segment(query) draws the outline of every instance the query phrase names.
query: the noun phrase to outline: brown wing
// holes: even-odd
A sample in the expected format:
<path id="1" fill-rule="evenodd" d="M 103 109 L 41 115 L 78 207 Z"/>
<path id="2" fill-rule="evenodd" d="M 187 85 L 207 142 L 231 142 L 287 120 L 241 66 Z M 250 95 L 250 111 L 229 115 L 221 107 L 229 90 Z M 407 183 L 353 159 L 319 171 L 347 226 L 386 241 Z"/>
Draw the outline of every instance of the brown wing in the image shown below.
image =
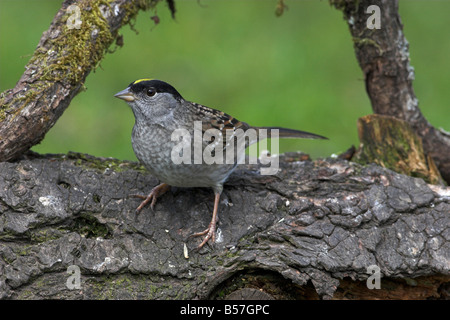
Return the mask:
<path id="1" fill-rule="evenodd" d="M 246 123 L 239 120 L 221 111 L 207 107 L 203 105 L 195 103 L 191 103 L 194 110 L 195 109 L 198 116 L 198 120 L 202 120 L 202 135 L 209 129 L 217 129 L 221 134 L 221 140 L 217 143 L 222 143 L 225 151 L 226 146 L 229 141 L 234 138 L 234 134 L 237 130 L 241 128 L 244 132 L 251 127 Z M 212 139 L 209 143 L 215 142 L 213 136 Z"/>
<path id="2" fill-rule="evenodd" d="M 217 129 L 221 134 L 217 141 L 214 135 L 209 141 L 203 141 L 204 147 L 213 143 L 222 145 L 224 152 L 230 144 L 236 148 L 236 141 L 240 141 L 245 143 L 245 148 L 254 143 L 257 142 L 260 137 L 260 130 L 264 129 L 264 135 L 260 138 L 271 138 L 271 129 L 277 129 L 279 133 L 278 137 L 283 138 L 298 138 L 321 139 L 326 139 L 328 138 L 307 132 L 291 129 L 276 127 L 252 127 L 246 123 L 238 120 L 235 118 L 221 111 L 207 107 L 203 105 L 191 102 L 190 105 L 194 117 L 193 121 L 202 121 L 202 136 L 205 137 L 205 132 L 209 129 Z M 232 139 L 236 139 L 233 143 L 230 143 Z M 241 140 L 242 136 L 245 140 Z"/>
<path id="3" fill-rule="evenodd" d="M 203 131 L 213 128 L 217 129 L 221 131 L 229 129 L 234 130 L 240 128 L 244 130 L 248 129 L 249 125 L 244 122 L 242 122 L 231 116 L 221 111 L 204 106 L 196 103 L 192 103 L 203 123 Z"/>

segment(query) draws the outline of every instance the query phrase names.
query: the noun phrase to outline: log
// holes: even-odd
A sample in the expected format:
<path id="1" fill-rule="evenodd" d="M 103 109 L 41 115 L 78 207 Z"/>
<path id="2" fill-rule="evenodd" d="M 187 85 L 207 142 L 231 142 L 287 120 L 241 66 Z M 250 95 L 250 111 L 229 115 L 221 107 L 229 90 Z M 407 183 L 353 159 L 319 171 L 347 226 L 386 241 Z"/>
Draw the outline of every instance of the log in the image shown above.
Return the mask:
<path id="1" fill-rule="evenodd" d="M 100 158 L 74 153 L 63 155 L 41 155 L 29 153 L 17 162 L 0 162 L 0 299 L 221 299 L 241 297 L 267 299 L 447 299 L 450 280 L 450 188 L 428 184 L 422 179 L 399 174 L 374 164 L 364 166 L 341 159 L 302 160 L 302 155 L 291 154 L 280 157 L 280 171 L 274 176 L 260 176 L 258 165 L 243 165 L 238 168 L 225 186 L 220 205 L 217 242 L 195 251 L 200 239 L 188 236 L 207 227 L 212 212 L 213 194 L 209 189 L 174 188 L 159 199 L 153 211 L 147 207 L 138 215 L 134 212 L 140 201 L 128 195 L 139 193 L 145 194 L 159 182 L 137 163 Z M 380 289 L 369 289 L 368 284 L 376 285 L 377 269 Z"/>

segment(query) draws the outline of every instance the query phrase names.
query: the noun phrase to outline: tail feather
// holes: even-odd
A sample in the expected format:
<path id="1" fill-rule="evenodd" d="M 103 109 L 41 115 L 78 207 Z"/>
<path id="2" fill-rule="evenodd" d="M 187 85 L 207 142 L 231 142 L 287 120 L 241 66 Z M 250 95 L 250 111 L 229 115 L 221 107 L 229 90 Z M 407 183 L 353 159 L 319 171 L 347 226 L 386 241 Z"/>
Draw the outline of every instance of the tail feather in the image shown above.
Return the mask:
<path id="1" fill-rule="evenodd" d="M 271 138 L 272 130 L 273 129 L 278 129 L 278 137 L 283 138 L 293 138 L 314 139 L 328 139 L 326 137 L 312 133 L 307 132 L 298 130 L 285 128 L 277 127 L 255 127 L 258 131 L 262 129 L 265 129 L 267 133 L 267 138 Z"/>

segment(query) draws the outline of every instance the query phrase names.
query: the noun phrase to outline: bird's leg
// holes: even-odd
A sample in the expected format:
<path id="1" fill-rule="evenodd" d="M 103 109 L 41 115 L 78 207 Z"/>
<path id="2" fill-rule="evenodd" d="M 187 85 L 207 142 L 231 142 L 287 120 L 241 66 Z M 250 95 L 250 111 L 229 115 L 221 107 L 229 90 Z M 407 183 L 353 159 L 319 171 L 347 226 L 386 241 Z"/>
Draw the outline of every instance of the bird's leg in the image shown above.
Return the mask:
<path id="1" fill-rule="evenodd" d="M 150 193 L 146 196 L 140 195 L 131 195 L 131 196 L 139 198 L 144 199 L 141 203 L 136 209 L 136 213 L 139 213 L 145 205 L 147 205 L 151 200 L 151 202 L 150 206 L 152 210 L 156 202 L 157 198 L 166 192 L 170 189 L 170 188 L 169 184 L 162 183 L 152 189 Z"/>
<path id="2" fill-rule="evenodd" d="M 218 220 L 218 209 L 220 197 L 221 193 L 216 192 L 215 195 L 214 207 L 212 217 L 212 219 L 208 227 L 208 228 L 201 232 L 192 234 L 191 236 L 193 237 L 206 235 L 203 240 L 197 248 L 198 249 L 202 248 L 207 242 L 211 238 L 213 243 L 215 242 L 215 238 L 216 224 Z"/>

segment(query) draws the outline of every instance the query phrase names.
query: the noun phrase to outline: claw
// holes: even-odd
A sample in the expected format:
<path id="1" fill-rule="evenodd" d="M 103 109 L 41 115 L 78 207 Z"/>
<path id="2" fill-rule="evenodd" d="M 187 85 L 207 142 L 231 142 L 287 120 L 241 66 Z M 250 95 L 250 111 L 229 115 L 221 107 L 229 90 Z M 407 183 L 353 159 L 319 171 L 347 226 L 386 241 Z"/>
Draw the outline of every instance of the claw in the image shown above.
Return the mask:
<path id="1" fill-rule="evenodd" d="M 207 229 L 204 230 L 204 231 L 192 234 L 191 237 L 203 236 L 206 235 L 203 240 L 196 249 L 201 249 L 211 238 L 213 243 L 215 242 L 215 238 L 216 226 L 218 219 L 218 208 L 220 197 L 220 193 L 216 193 L 215 195 L 215 199 L 213 213 L 212 219 Z"/>
<path id="2" fill-rule="evenodd" d="M 136 213 L 138 214 L 143 208 L 146 205 L 151 201 L 150 206 L 153 211 L 154 206 L 156 203 L 157 198 L 166 192 L 170 189 L 170 186 L 164 183 L 162 183 L 152 189 L 150 193 L 146 196 L 140 195 L 130 195 L 130 196 L 142 199 L 145 199 L 141 203 L 136 209 Z"/>

